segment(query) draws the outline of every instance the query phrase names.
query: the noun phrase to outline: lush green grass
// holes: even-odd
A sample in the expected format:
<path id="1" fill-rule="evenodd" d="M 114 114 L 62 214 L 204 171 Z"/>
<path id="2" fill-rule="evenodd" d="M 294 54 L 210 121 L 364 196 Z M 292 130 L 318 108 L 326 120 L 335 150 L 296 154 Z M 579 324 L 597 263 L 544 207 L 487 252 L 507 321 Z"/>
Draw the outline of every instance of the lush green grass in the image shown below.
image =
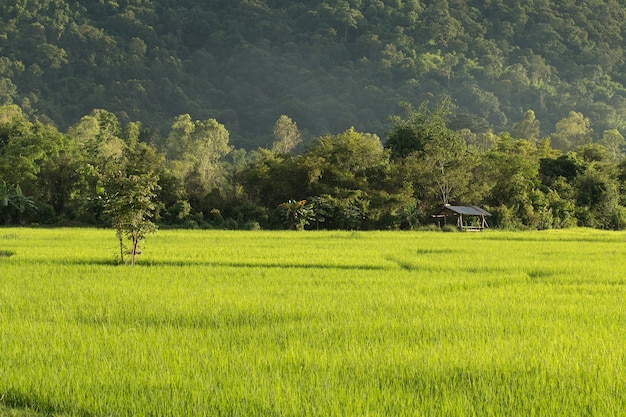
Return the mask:
<path id="1" fill-rule="evenodd" d="M 583 230 L 532 232 L 437 233 L 433 232 L 240 232 L 162 231 L 149 238 L 136 268 L 113 265 L 116 243 L 113 231 L 76 229 L 0 229 L 0 415 L 23 417 L 54 416 L 390 416 L 626 416 L 626 233 Z"/>

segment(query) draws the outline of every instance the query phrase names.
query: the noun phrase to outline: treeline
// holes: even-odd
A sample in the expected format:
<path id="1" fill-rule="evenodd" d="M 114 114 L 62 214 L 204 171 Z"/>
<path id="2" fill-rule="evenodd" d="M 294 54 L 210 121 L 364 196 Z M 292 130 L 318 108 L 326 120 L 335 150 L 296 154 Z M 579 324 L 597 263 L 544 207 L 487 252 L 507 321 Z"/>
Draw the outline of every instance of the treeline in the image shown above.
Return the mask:
<path id="1" fill-rule="evenodd" d="M 509 133 L 478 133 L 450 128 L 456 110 L 448 98 L 428 106 L 425 102 L 417 108 L 405 103 L 403 114 L 391 118 L 384 144 L 377 135 L 349 129 L 340 133 L 322 135 L 305 144 L 295 122 L 283 114 L 274 124 L 272 146 L 251 151 L 231 146 L 228 129 L 214 119 L 194 120 L 187 114 L 176 117 L 167 134 L 162 136 L 137 122 L 123 124 L 111 111 L 94 110 L 64 132 L 51 125 L 28 117 L 17 105 L 0 106 L 0 222 L 6 224 L 103 225 L 119 222 L 138 224 L 150 220 L 164 227 L 249 229 L 410 229 L 430 225 L 432 213 L 443 204 L 478 205 L 493 213 L 492 227 L 542 229 L 581 226 L 610 229 L 626 228 L 626 167 L 623 136 L 615 128 L 594 136 L 584 115 L 574 112 L 558 122 L 550 135 L 544 137 L 533 112 L 528 110 Z M 569 152 L 554 149 L 552 143 L 568 144 Z"/>
<path id="2" fill-rule="evenodd" d="M 476 133 L 510 131 L 530 108 L 542 122 L 542 137 L 572 110 L 585 115 L 595 133 L 613 129 L 626 134 L 626 56 L 623 49 L 626 25 L 625 0 L 556 1 L 552 0 L 211 0 L 83 0 L 32 0 L 0 3 L 0 104 L 18 104 L 28 115 L 52 122 L 64 131 L 95 107 L 109 109 L 123 125 L 137 119 L 166 135 L 175 116 L 187 113 L 200 120 L 216 118 L 230 130 L 232 143 L 247 150 L 270 146 L 273 138 L 269 127 L 283 113 L 297 120 L 305 140 L 341 131 L 347 125 L 383 137 L 386 131 L 386 115 L 398 113 L 397 102 L 407 101 L 416 106 L 423 101 L 452 96 L 459 107 L 451 124 L 456 129 L 466 128 Z"/>

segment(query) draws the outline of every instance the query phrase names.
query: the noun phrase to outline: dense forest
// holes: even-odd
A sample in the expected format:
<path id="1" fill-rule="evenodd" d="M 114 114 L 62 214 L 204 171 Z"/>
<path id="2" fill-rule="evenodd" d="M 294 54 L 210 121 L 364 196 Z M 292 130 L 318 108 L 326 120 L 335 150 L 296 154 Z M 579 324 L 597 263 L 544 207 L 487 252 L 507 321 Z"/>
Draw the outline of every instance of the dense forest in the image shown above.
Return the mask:
<path id="1" fill-rule="evenodd" d="M 626 24 L 625 0 L 333 0 L 292 1 L 288 0 L 88 0 L 22 0 L 0 4 L 0 102 L 19 104 L 27 113 L 65 129 L 97 107 L 115 113 L 121 122 L 141 121 L 144 126 L 166 132 L 175 116 L 188 113 L 195 119 L 214 118 L 228 128 L 234 146 L 250 149 L 271 144 L 273 123 L 284 113 L 297 122 L 306 140 L 352 127 L 384 137 L 387 128 L 386 117 L 399 112 L 398 103 L 404 100 L 415 105 L 450 95 L 458 107 L 453 127 L 471 129 L 474 133 L 510 131 L 529 109 L 535 112 L 543 136 L 552 132 L 557 122 L 574 110 L 587 117 L 596 136 L 611 128 L 626 133 L 626 60 L 623 35 Z"/>
<path id="2" fill-rule="evenodd" d="M 493 213 L 494 227 L 557 228 L 577 225 L 616 229 L 626 227 L 624 141 L 626 130 L 626 63 L 622 34 L 626 23 L 623 0 L 550 1 L 546 0 L 487 1 L 349 0 L 296 2 L 283 0 L 96 0 L 76 2 L 57 0 L 24 0 L 0 5 L 0 219 L 1 223 L 110 224 L 117 202 L 147 201 L 144 215 L 161 224 L 189 227 L 253 228 L 262 227 L 373 229 L 412 228 L 427 224 L 434 209 L 445 203 L 482 205 Z"/>

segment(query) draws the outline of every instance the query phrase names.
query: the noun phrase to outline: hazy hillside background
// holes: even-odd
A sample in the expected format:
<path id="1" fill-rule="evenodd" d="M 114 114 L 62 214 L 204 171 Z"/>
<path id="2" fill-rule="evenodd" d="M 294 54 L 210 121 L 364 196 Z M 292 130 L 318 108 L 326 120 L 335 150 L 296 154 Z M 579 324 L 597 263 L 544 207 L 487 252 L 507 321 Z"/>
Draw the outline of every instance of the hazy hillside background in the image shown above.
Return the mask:
<path id="1" fill-rule="evenodd" d="M 399 113 L 398 103 L 404 99 L 415 104 L 447 94 L 454 98 L 458 107 L 452 128 L 468 128 L 476 132 L 509 130 L 529 109 L 534 111 L 544 136 L 554 131 L 556 123 L 574 110 L 588 117 L 597 136 L 609 128 L 626 132 L 626 72 L 623 35 L 626 24 L 623 0 L 339 0 L 335 1 L 249 0 L 93 0 L 85 1 L 27 0 L 0 4 L 0 104 L 15 103 L 31 114 L 65 129 L 96 107 L 114 112 L 122 122 L 141 121 L 144 128 L 167 130 L 176 115 L 189 113 L 193 119 L 215 118 L 230 131 L 233 145 L 252 149 L 272 142 L 272 126 L 282 113 L 295 120 L 306 138 L 342 131 L 350 127 L 384 136 L 388 115 Z"/>

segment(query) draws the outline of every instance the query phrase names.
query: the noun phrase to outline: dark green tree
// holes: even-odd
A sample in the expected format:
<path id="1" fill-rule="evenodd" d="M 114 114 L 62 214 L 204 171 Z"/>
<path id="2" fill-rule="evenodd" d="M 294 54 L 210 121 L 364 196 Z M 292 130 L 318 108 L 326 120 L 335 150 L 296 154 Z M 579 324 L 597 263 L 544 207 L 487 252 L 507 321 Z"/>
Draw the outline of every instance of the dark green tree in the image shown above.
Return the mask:
<path id="1" fill-rule="evenodd" d="M 497 147 L 485 154 L 482 163 L 485 167 L 484 176 L 482 180 L 488 183 L 490 188 L 485 202 L 494 212 L 496 225 L 504 227 L 536 227 L 543 222 L 541 210 L 537 208 L 543 204 L 539 181 L 539 158 L 536 145 L 523 139 L 513 139 L 507 132 L 498 136 Z"/>
<path id="2" fill-rule="evenodd" d="M 440 204 L 449 204 L 452 199 L 459 200 L 471 177 L 471 172 L 475 159 L 468 153 L 465 142 L 458 133 L 448 128 L 447 121 L 454 107 L 449 98 L 444 98 L 437 105 L 433 111 L 429 110 L 427 102 L 422 103 L 416 111 L 409 105 L 404 105 L 407 114 L 404 119 L 397 117 L 392 118 L 394 126 L 390 132 L 385 146 L 391 150 L 392 157 L 396 162 L 405 166 L 405 172 L 418 193 L 423 192 L 417 199 L 423 201 L 431 201 L 436 197 Z M 431 204 L 427 211 L 433 208 Z"/>
<path id="3" fill-rule="evenodd" d="M 9 184 L 22 184 L 30 195 L 32 188 L 32 184 L 36 179 L 40 169 L 40 163 L 45 157 L 46 146 L 45 137 L 42 133 L 46 126 L 38 122 L 32 123 L 17 105 L 13 105 L 0 106 L 0 179 Z"/>

